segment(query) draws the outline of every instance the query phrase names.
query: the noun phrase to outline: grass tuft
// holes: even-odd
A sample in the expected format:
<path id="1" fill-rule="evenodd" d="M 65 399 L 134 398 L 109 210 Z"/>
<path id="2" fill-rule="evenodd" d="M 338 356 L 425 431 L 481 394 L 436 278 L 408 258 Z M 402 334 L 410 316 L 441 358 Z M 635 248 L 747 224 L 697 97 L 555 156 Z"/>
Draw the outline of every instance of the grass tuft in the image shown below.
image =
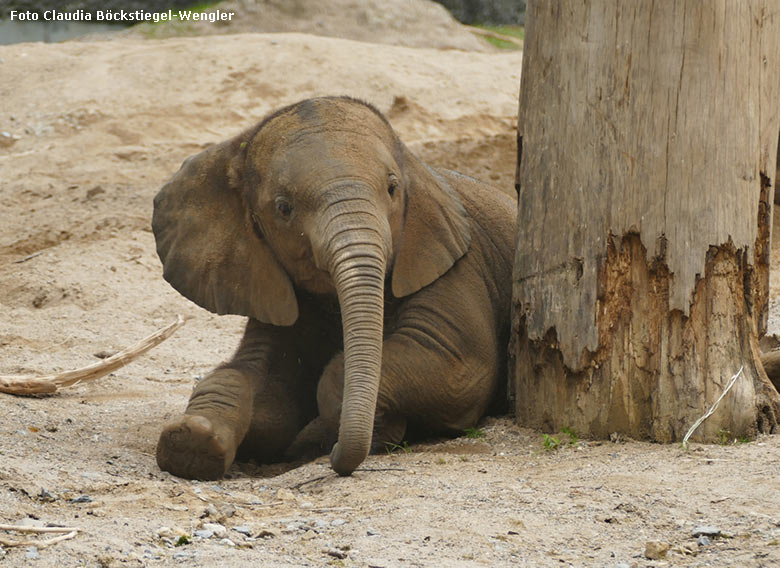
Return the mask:
<path id="1" fill-rule="evenodd" d="M 481 429 L 475 427 L 465 428 L 464 433 L 465 437 L 473 439 L 483 438 L 486 436 L 485 432 Z"/>
<path id="2" fill-rule="evenodd" d="M 562 433 L 567 435 L 569 438 L 569 445 L 576 445 L 579 440 L 578 436 L 574 430 L 571 427 L 567 426 L 562 428 Z"/>
<path id="3" fill-rule="evenodd" d="M 561 443 L 559 439 L 553 436 L 543 433 L 542 435 L 543 439 L 542 444 L 546 452 L 547 451 L 553 451 L 559 448 Z"/>
<path id="4" fill-rule="evenodd" d="M 413 453 L 413 449 L 408 445 L 408 441 L 404 440 L 401 444 L 397 444 L 389 442 L 384 442 L 385 447 L 387 454 L 400 453 Z"/>

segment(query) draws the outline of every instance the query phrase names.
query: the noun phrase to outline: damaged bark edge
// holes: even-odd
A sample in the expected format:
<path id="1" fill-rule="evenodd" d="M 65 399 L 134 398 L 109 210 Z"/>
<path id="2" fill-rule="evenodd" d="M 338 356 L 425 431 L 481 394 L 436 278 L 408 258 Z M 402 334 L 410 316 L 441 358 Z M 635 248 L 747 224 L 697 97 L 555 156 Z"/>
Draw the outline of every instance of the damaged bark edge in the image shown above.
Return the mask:
<path id="1" fill-rule="evenodd" d="M 604 438 L 616 431 L 634 438 L 670 442 L 680 441 L 692 423 L 707 410 L 723 391 L 729 379 L 744 362 L 745 372 L 713 416 L 697 432 L 694 440 L 716 441 L 721 430 L 736 436 L 753 436 L 759 432 L 774 432 L 780 415 L 780 397 L 761 366 L 757 340 L 757 314 L 753 314 L 750 292 L 761 267 L 751 268 L 746 252 L 735 248 L 731 242 L 711 247 L 706 256 L 705 275 L 697 279 L 688 318 L 678 310 L 668 310 L 671 275 L 662 257 L 647 261 L 646 250 L 637 234 L 629 233 L 618 239 L 611 238 L 599 272 L 596 322 L 599 340 L 596 352 L 582 351 L 579 371 L 565 367 L 554 328 L 541 340 L 528 339 L 522 306 L 515 306 L 514 336 L 516 414 L 521 424 L 553 432 L 568 426 L 585 435 Z"/>

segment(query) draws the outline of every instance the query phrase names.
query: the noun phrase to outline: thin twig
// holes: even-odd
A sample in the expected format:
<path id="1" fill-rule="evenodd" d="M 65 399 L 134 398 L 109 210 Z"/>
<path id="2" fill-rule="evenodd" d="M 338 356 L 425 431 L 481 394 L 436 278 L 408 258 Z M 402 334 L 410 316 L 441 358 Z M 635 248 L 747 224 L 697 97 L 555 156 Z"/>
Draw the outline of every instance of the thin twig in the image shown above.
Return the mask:
<path id="1" fill-rule="evenodd" d="M 303 507 L 306 511 L 319 513 L 334 512 L 340 512 L 351 511 L 355 509 L 354 507 L 345 507 L 331 507 L 309 508 Z"/>
<path id="2" fill-rule="evenodd" d="M 735 375 L 730 380 L 727 386 L 719 397 L 708 411 L 693 424 L 684 437 L 682 443 L 683 450 L 688 450 L 688 440 L 697 428 L 708 418 L 712 415 L 717 408 L 720 402 L 733 386 L 741 374 L 744 368 L 744 364 Z"/>
<path id="3" fill-rule="evenodd" d="M 20 259 L 13 261 L 14 264 L 18 264 L 23 263 L 32 259 L 44 253 L 45 251 L 46 250 L 41 250 L 34 253 L 28 255 Z"/>
<path id="4" fill-rule="evenodd" d="M 148 336 L 132 346 L 118 352 L 112 356 L 91 365 L 78 369 L 55 374 L 40 376 L 31 375 L 21 376 L 14 376 L 0 375 L 0 392 L 24 396 L 54 393 L 60 388 L 74 385 L 84 381 L 96 380 L 124 366 L 151 349 L 172 335 L 186 320 L 179 314 L 176 321 Z"/>
<path id="5" fill-rule="evenodd" d="M 302 482 L 295 485 L 291 486 L 291 489 L 299 489 L 305 485 L 326 479 L 330 477 L 334 477 L 337 475 L 334 473 L 330 473 L 325 475 L 316 477 Z"/>
<path id="6" fill-rule="evenodd" d="M 266 503 L 246 502 L 243 503 L 244 506 L 249 506 L 257 508 L 269 508 L 279 506 L 285 503 L 284 501 L 277 501 L 275 502 Z"/>
<path id="7" fill-rule="evenodd" d="M 305 485 L 326 479 L 332 477 L 336 477 L 336 473 L 330 473 L 310 479 L 297 484 L 290 487 L 290 489 L 299 489 Z M 408 471 L 408 468 L 400 468 L 389 467 L 385 468 L 359 468 L 355 470 L 355 473 L 360 472 L 376 472 L 397 471 L 401 471 L 403 472 Z"/>

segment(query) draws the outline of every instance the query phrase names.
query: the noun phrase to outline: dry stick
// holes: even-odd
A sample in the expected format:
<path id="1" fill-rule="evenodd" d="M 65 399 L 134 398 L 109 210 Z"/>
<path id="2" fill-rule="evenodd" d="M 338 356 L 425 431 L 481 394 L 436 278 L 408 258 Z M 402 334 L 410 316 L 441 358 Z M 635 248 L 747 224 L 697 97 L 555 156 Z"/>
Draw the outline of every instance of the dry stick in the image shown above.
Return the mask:
<path id="1" fill-rule="evenodd" d="M 14 525 L 0 524 L 0 530 L 7 531 L 25 532 L 32 533 L 66 533 L 74 531 L 81 531 L 82 529 L 75 527 L 42 527 L 19 525 Z"/>
<path id="2" fill-rule="evenodd" d="M 320 508 L 305 508 L 306 511 L 321 513 L 330 512 L 336 512 L 351 511 L 355 509 L 354 507 L 322 507 Z"/>
<path id="3" fill-rule="evenodd" d="M 240 503 L 245 506 L 249 506 L 259 508 L 269 508 L 279 506 L 284 504 L 284 501 L 274 501 L 276 502 L 264 503 L 248 502 Z"/>
<path id="4" fill-rule="evenodd" d="M 38 376 L 31 375 L 23 376 L 14 376 L 0 375 L 0 392 L 10 394 L 25 396 L 54 393 L 60 388 L 74 385 L 83 381 L 95 380 L 108 374 L 124 366 L 151 349 L 172 335 L 186 320 L 179 314 L 176 321 L 146 337 L 134 345 L 123 350 L 97 363 L 78 369 L 50 375 Z"/>
<path id="5" fill-rule="evenodd" d="M 712 415 L 717 408 L 720 402 L 733 386 L 741 374 L 744 368 L 744 364 L 737 373 L 733 376 L 725 389 L 709 410 L 693 424 L 684 437 L 682 443 L 683 450 L 688 450 L 688 440 L 694 432 L 706 419 Z"/>
<path id="6" fill-rule="evenodd" d="M 291 489 L 299 489 L 305 485 L 326 479 L 330 477 L 334 477 L 337 475 L 334 473 L 327 474 L 310 479 L 291 486 Z"/>
<path id="7" fill-rule="evenodd" d="M 46 250 L 41 250 L 34 253 L 28 255 L 20 259 L 13 261 L 14 264 L 18 264 L 23 263 L 32 259 L 44 253 L 45 251 Z"/>
<path id="8" fill-rule="evenodd" d="M 73 530 L 66 534 L 44 540 L 33 540 L 19 541 L 11 540 L 0 537 L 0 545 L 8 547 L 35 546 L 38 548 L 43 548 L 62 541 L 71 539 L 78 535 L 78 530 Z"/>

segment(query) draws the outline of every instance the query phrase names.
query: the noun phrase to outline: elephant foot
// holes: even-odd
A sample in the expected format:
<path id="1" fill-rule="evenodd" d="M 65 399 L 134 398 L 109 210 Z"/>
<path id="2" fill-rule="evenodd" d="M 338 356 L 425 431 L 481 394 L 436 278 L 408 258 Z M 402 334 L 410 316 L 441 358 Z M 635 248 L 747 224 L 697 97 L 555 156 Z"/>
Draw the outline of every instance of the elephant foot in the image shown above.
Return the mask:
<path id="1" fill-rule="evenodd" d="M 235 450 L 228 441 L 218 434 L 210 420 L 202 416 L 194 415 L 184 415 L 178 420 L 167 425 L 161 433 L 156 452 L 157 462 L 160 468 L 176 476 L 189 479 L 214 480 L 222 478 L 234 459 Z"/>
<path id="2" fill-rule="evenodd" d="M 285 459 L 289 461 L 310 461 L 328 453 L 336 442 L 337 436 L 337 426 L 328 425 L 328 423 L 319 416 L 310 422 L 296 437 L 285 453 Z"/>
<path id="3" fill-rule="evenodd" d="M 375 424 L 372 438 L 371 453 L 383 453 L 396 447 L 403 442 L 407 427 L 407 420 L 399 415 L 393 415 L 377 412 Z"/>

